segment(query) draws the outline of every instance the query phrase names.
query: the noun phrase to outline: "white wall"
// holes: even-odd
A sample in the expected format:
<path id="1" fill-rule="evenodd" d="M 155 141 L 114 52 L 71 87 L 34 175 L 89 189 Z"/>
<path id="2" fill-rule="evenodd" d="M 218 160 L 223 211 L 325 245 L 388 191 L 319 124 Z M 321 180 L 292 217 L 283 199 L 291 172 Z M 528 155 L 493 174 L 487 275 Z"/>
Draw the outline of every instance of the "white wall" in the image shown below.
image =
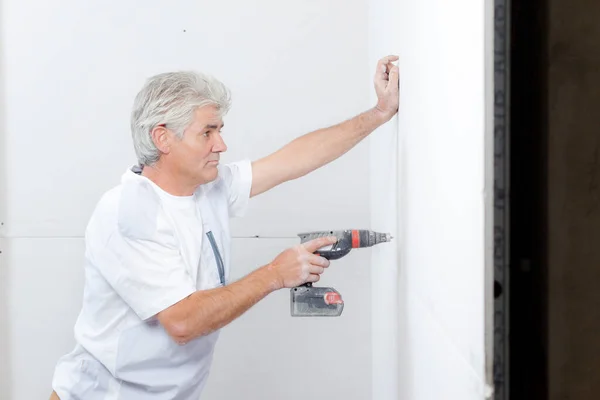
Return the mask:
<path id="1" fill-rule="evenodd" d="M 492 229 L 489 219 L 492 186 L 489 174 L 492 163 L 489 142 L 491 135 L 489 119 L 491 77 L 486 73 L 492 53 L 485 23 L 492 21 L 485 2 L 470 0 L 447 1 L 435 0 L 407 1 L 371 0 L 372 15 L 382 15 L 370 29 L 371 59 L 382 48 L 399 53 L 401 74 L 400 107 L 396 133 L 389 129 L 371 141 L 371 157 L 373 226 L 396 226 L 396 254 L 373 253 L 373 263 L 381 263 L 382 270 L 373 270 L 373 302 L 381 290 L 387 300 L 393 288 L 398 290 L 397 362 L 386 359 L 382 349 L 374 345 L 374 370 L 388 366 L 398 373 L 396 385 L 389 383 L 379 398 L 417 400 L 441 399 L 464 400 L 482 399 L 491 394 L 491 389 L 487 384 L 490 348 L 485 334 L 489 333 L 491 312 L 489 308 L 491 255 L 488 233 Z M 395 273 L 400 274 L 395 287 L 388 281 Z M 392 176 L 384 176 L 381 172 L 392 169 Z M 381 316 L 373 325 L 386 323 Z M 396 205 L 389 204 L 388 198 L 395 198 Z M 375 394 L 377 384 L 374 377 L 373 388 Z"/>
<path id="2" fill-rule="evenodd" d="M 372 400 L 397 400 L 402 382 L 399 378 L 398 354 L 404 350 L 399 345 L 398 323 L 403 316 L 398 305 L 398 285 L 399 263 L 398 252 L 401 239 L 398 234 L 398 198 L 397 194 L 398 170 L 398 145 L 402 138 L 398 131 L 398 118 L 394 117 L 388 124 L 381 127 L 370 138 L 370 186 L 371 228 L 377 231 L 390 232 L 395 236 L 391 243 L 373 248 L 371 255 L 372 273 L 371 277 L 372 309 L 371 327 L 372 331 Z M 398 45 L 398 28 L 396 11 L 399 6 L 399 1 L 389 0 L 369 0 L 369 58 L 370 64 L 376 63 L 382 55 L 395 54 L 401 56 Z M 376 93 L 371 93 L 371 100 L 376 102 Z M 400 71 L 400 76 L 403 80 L 404 71 Z"/>
<path id="3" fill-rule="evenodd" d="M 0 9 L 1 115 L 2 159 L 6 180 L 0 203 L 5 208 L 0 243 L 1 311 L 8 314 L 0 329 L 0 370 L 9 369 L 9 374 L 0 374 L 0 398 L 17 400 L 47 397 L 55 360 L 73 346 L 72 327 L 81 303 L 83 242 L 81 233 L 100 194 L 117 183 L 123 171 L 134 162 L 127 120 L 133 96 L 149 74 L 186 67 L 214 73 L 233 89 L 234 107 L 226 121 L 225 133 L 230 149 L 225 161 L 266 155 L 300 134 L 340 121 L 368 108 L 373 66 L 367 62 L 367 1 L 321 0 L 288 2 L 274 1 L 184 1 L 167 3 L 156 0 L 87 2 L 78 1 L 2 0 Z M 366 399 L 371 393 L 369 254 L 365 249 L 335 263 L 322 284 L 333 284 L 343 292 L 347 306 L 341 319 L 293 320 L 289 317 L 288 292 L 273 295 L 224 331 L 205 398 L 297 399 L 326 394 L 331 398 Z M 306 230 L 369 227 L 368 144 L 363 143 L 337 162 L 297 182 L 284 185 L 254 200 L 247 218 L 235 222 L 234 255 L 240 275 L 267 261 L 297 240 L 284 238 Z M 274 239 L 246 239 L 257 234 Z"/>

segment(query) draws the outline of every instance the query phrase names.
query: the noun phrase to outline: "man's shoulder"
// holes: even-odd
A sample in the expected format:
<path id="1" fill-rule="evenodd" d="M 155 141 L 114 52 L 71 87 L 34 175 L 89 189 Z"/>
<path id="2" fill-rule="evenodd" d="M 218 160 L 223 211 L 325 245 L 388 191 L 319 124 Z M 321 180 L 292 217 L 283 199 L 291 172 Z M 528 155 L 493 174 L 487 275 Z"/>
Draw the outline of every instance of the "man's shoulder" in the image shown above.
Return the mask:
<path id="1" fill-rule="evenodd" d="M 141 239 L 147 239 L 156 232 L 157 220 L 161 211 L 161 204 L 159 196 L 149 183 L 143 180 L 136 180 L 132 181 L 125 181 L 105 192 L 98 201 L 89 225 L 89 229 L 105 231 L 108 235 L 112 231 L 116 231 L 126 236 Z"/>
<path id="2" fill-rule="evenodd" d="M 88 251 L 90 247 L 103 247 L 115 230 L 118 211 L 118 206 L 121 195 L 122 185 L 120 184 L 105 191 L 97 202 L 88 221 L 85 230 L 85 235 Z"/>
<path id="3" fill-rule="evenodd" d="M 122 184 L 119 184 L 107 190 L 102 194 L 97 202 L 93 212 L 93 216 L 98 216 L 107 217 L 111 215 L 117 213 L 119 204 L 121 199 L 123 186 Z"/>

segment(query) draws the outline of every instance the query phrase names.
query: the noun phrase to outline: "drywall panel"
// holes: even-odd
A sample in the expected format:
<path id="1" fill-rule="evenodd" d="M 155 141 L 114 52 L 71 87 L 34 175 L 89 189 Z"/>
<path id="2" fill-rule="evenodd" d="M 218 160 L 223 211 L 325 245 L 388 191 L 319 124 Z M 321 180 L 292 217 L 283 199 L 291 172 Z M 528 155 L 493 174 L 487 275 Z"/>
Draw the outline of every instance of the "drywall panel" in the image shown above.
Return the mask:
<path id="1" fill-rule="evenodd" d="M 129 113 L 134 95 L 149 75 L 174 69 L 197 69 L 216 75 L 232 88 L 234 105 L 223 130 L 230 149 L 224 161 L 263 157 L 303 133 L 342 121 L 368 108 L 370 77 L 374 67 L 365 63 L 367 48 L 367 1 L 319 0 L 297 2 L 263 1 L 182 1 L 171 4 L 156 0 L 88 2 L 61 0 L 50 3 L 38 0 L 3 0 L 2 5 L 2 52 L 6 107 L 6 145 L 9 149 L 7 197 L 9 216 L 6 229 L 9 236 L 80 236 L 95 204 L 104 191 L 119 182 L 121 173 L 135 161 L 129 133 Z M 362 144 L 338 162 L 298 182 L 284 186 L 256 200 L 246 221 L 234 224 L 235 235 L 294 235 L 297 231 L 368 225 L 368 147 Z"/>
<path id="2" fill-rule="evenodd" d="M 9 321 L 8 302 L 8 272 L 6 254 L 7 241 L 0 236 L 0 319 L 3 323 L 0 323 L 0 355 L 2 355 L 0 358 L 0 398 L 5 399 L 9 399 L 11 384 L 11 371 L 10 367 L 11 363 L 10 352 L 9 331 L 10 327 L 8 321 Z"/>
<path id="3" fill-rule="evenodd" d="M 73 326 L 81 306 L 83 290 L 83 264 L 84 244 L 82 239 L 27 239 L 6 239 L 2 257 L 7 268 L 2 285 L 6 294 L 0 307 L 7 307 L 9 323 L 6 327 L 8 335 L 7 359 L 10 371 L 9 392 L 3 399 L 40 399 L 49 397 L 54 366 L 59 357 L 74 347 Z"/>
<path id="4" fill-rule="evenodd" d="M 400 12 L 401 39 L 402 99 L 402 116 L 399 122 L 399 132 L 406 137 L 401 155 L 403 166 L 402 189 L 403 269 L 408 289 L 419 298 L 474 370 L 484 379 L 485 229 L 485 135 L 486 131 L 485 64 L 485 2 L 462 0 L 456 2 L 428 1 L 406 4 Z"/>
<path id="5" fill-rule="evenodd" d="M 355 252 L 332 264 L 319 285 L 332 285 L 342 292 L 347 305 L 342 317 L 331 319 L 292 319 L 289 315 L 289 290 L 274 293 L 237 321 L 224 330 L 216 352 L 214 367 L 205 398 L 298 399 L 326 394 L 329 398 L 366 399 L 370 392 L 370 341 L 369 250 Z M 11 373 L 2 376 L 2 399 L 23 399 L 48 398 L 55 362 L 74 345 L 73 326 L 81 305 L 83 285 L 83 264 L 84 244 L 82 239 L 54 238 L 5 240 L 0 242 L 1 292 L 5 297 L 0 306 L 6 309 L 9 323 L 0 326 L 0 349 L 5 356 L 0 357 L 0 365 Z M 234 276 L 242 277 L 256 267 L 267 263 L 282 251 L 299 242 L 291 239 L 236 239 L 233 244 Z"/>
<path id="6" fill-rule="evenodd" d="M 371 56 L 382 48 L 400 54 L 400 104 L 395 141 L 392 133 L 371 139 L 372 224 L 396 230 L 396 253 L 374 254 L 374 258 L 389 271 L 396 271 L 397 304 L 378 313 L 398 313 L 396 361 L 378 357 L 377 344 L 384 334 L 373 335 L 373 370 L 388 368 L 397 372 L 397 384 L 380 393 L 385 398 L 401 398 L 410 400 L 449 399 L 481 399 L 492 393 L 486 385 L 485 328 L 489 323 L 485 310 L 489 274 L 485 273 L 486 267 L 491 268 L 486 250 L 486 225 L 489 221 L 489 202 L 486 197 L 489 147 L 485 132 L 489 123 L 486 80 L 486 61 L 492 53 L 486 42 L 486 2 L 463 0 L 449 3 L 438 0 L 411 1 L 371 0 L 369 52 Z M 393 286 L 379 276 L 372 276 L 372 293 L 375 298 Z M 395 199 L 395 206 L 387 204 L 389 198 Z M 388 222 L 385 218 L 393 218 L 397 224 Z"/>
<path id="7" fill-rule="evenodd" d="M 224 329 L 216 350 L 214 367 L 205 392 L 205 399 L 235 399 L 242 398 L 250 400 L 276 399 L 299 400 L 310 398 L 320 398 L 362 400 L 371 398 L 371 384 L 370 277 L 371 271 L 369 249 L 360 249 L 352 252 L 344 258 L 333 262 L 318 284 L 320 286 L 333 286 L 341 292 L 345 301 L 345 310 L 340 318 L 290 318 L 289 289 L 273 293 L 236 321 Z M 286 248 L 299 242 L 287 239 L 236 239 L 233 244 L 233 257 L 237 276 L 243 276 L 256 266 L 265 264 Z"/>
<path id="8" fill-rule="evenodd" d="M 251 3 L 242 1 L 164 3 L 159 1 L 94 3 L 63 0 L 49 4 L 36 0 L 3 0 L 0 10 L 1 99 L 1 116 L 6 185 L 0 196 L 0 204 L 7 204 L 7 223 L 0 227 L 9 238 L 9 259 L 1 258 L 3 298 L 0 306 L 8 315 L 0 333 L 0 350 L 8 349 L 0 364 L 10 372 L 2 375 L 2 398 L 44 398 L 48 393 L 55 360 L 73 346 L 72 327 L 81 302 L 83 230 L 100 195 L 119 182 L 121 173 L 134 162 L 128 119 L 133 96 L 150 74 L 177 69 L 199 69 L 216 75 L 232 88 L 234 104 L 224 131 L 229 150 L 223 161 L 262 157 L 301 134 L 341 121 L 366 109 L 374 65 L 366 64 L 366 0 L 348 3 L 341 0 L 311 1 L 285 3 L 263 0 Z M 306 375 L 306 369 L 290 361 L 302 357 L 314 362 L 313 372 L 322 379 L 296 394 L 342 393 L 345 398 L 367 398 L 370 391 L 370 304 L 367 251 L 346 257 L 338 272 L 331 271 L 330 278 L 343 293 L 349 305 L 342 318 L 331 320 L 290 320 L 287 294 L 280 292 L 259 308 L 223 334 L 213 377 L 233 398 L 248 394 L 249 387 L 260 378 L 257 371 L 268 370 L 276 375 L 268 380 L 282 382 L 269 393 L 267 387 L 255 388 L 260 395 L 290 398 L 289 387 L 297 387 L 297 377 Z M 368 147 L 364 142 L 337 162 L 297 182 L 287 184 L 253 200 L 247 217 L 233 223 L 236 236 L 294 236 L 300 231 L 369 226 Z M 247 241 L 239 250 L 248 259 L 266 262 L 277 253 L 257 250 L 262 242 Z M 270 367 L 282 355 L 289 355 L 290 369 Z M 239 354 L 252 361 L 250 372 L 240 361 Z M 232 379 L 241 382 L 239 389 L 230 384 Z M 248 340 L 259 341 L 256 347 L 248 346 Z M 263 349 L 262 359 L 253 349 Z"/>
<path id="9" fill-rule="evenodd" d="M 4 89 L 5 85 L 4 80 L 5 76 L 4 72 L 5 66 L 5 59 L 3 49 L 3 43 L 2 39 L 3 35 L 3 25 L 0 23 L 0 237 L 4 236 L 6 218 L 7 200 L 5 195 L 7 186 L 7 170 L 6 172 L 7 162 L 6 135 L 6 110 L 5 91 Z M 0 2 L 0 21 L 2 21 L 2 7 Z"/>
<path id="10" fill-rule="evenodd" d="M 0 355 L 4 355 L 0 359 L 0 399 L 8 398 L 10 379 L 10 372 L 9 368 L 10 362 L 7 356 L 9 348 L 8 337 L 7 281 L 8 271 L 5 255 L 5 251 L 4 230 L 6 218 L 6 186 L 6 156 L 5 133 L 5 119 L 4 112 L 5 108 L 4 93 L 4 82 L 3 77 L 4 61 L 2 49 L 2 41 L 0 40 L 0 322 Z M 0 38 L 2 37 L 2 27 L 0 24 Z M 2 13 L 2 8 L 0 5 L 0 21 Z"/>
<path id="11" fill-rule="evenodd" d="M 406 371 L 408 384 L 402 387 L 402 395 L 398 398 L 411 400 L 418 399 L 478 400 L 487 398 L 492 394 L 490 390 L 481 379 L 480 372 L 473 369 L 469 360 L 465 359 L 461 349 L 457 348 L 454 342 L 448 335 L 445 328 L 440 325 L 437 316 L 431 314 L 429 306 L 423 303 L 418 296 L 407 296 L 406 303 L 406 324 L 411 327 L 406 338 L 411 345 L 403 349 L 403 355 L 410 364 L 411 368 Z"/>

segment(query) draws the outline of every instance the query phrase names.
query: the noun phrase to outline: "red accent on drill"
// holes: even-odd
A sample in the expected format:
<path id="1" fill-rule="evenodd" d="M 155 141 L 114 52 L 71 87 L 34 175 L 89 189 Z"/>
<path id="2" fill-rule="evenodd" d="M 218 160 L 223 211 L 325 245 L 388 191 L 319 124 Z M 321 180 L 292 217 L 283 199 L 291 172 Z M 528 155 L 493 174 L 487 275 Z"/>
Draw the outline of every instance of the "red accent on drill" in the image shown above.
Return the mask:
<path id="1" fill-rule="evenodd" d="M 326 292 L 324 296 L 324 300 L 327 305 L 336 304 L 343 304 L 343 301 L 340 294 L 335 292 Z"/>
<path id="2" fill-rule="evenodd" d="M 360 238 L 359 231 L 357 230 L 352 230 L 352 248 L 359 248 L 360 246 Z"/>

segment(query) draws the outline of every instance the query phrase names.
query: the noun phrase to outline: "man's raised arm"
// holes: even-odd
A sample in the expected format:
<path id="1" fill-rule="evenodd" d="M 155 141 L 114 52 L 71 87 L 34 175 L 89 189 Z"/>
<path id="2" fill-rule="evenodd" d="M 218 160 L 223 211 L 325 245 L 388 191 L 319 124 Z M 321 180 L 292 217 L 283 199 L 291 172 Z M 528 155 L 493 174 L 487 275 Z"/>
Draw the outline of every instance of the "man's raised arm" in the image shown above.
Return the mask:
<path id="1" fill-rule="evenodd" d="M 389 56 L 381 59 L 378 63 L 374 79 L 374 84 L 378 99 L 377 105 L 371 109 L 360 114 L 351 119 L 330 127 L 317 130 L 304 135 L 294 140 L 279 150 L 266 157 L 254 162 L 252 166 L 253 179 L 252 183 L 251 196 L 256 196 L 280 184 L 303 176 L 335 160 L 347 152 L 377 128 L 391 119 L 397 113 L 399 101 L 399 74 L 398 67 L 391 63 L 398 60 L 398 56 Z"/>

